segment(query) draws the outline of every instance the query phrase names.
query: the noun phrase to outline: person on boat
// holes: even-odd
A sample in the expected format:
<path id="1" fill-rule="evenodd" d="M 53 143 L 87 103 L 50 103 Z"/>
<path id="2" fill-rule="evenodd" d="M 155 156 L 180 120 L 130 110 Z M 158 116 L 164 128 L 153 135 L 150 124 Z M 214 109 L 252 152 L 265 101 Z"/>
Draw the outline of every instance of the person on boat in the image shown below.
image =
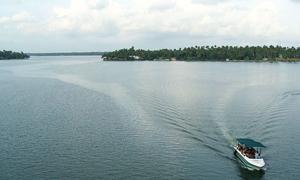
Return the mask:
<path id="1" fill-rule="evenodd" d="M 238 146 L 238 150 L 242 152 L 243 148 L 239 143 Z"/>
<path id="2" fill-rule="evenodd" d="M 259 159 L 259 155 L 256 151 L 255 155 L 255 159 Z"/>

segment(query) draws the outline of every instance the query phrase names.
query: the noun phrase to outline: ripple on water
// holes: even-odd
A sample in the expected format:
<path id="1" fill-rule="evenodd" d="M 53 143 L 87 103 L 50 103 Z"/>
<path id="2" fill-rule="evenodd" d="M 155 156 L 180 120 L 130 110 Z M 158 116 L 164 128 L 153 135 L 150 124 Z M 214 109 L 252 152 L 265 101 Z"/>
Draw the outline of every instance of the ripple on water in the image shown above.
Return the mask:
<path id="1" fill-rule="evenodd" d="M 200 123 L 204 120 L 198 119 L 190 119 L 190 117 L 186 115 L 184 111 L 178 107 L 174 105 L 170 101 L 159 98 L 155 98 L 155 96 L 147 96 L 144 94 L 142 98 L 138 98 L 143 100 L 148 99 L 143 102 L 147 102 L 146 106 L 150 108 L 154 118 L 159 120 L 159 123 L 163 122 L 170 128 L 175 131 L 179 132 L 184 137 L 197 142 L 202 146 L 212 151 L 216 154 L 223 158 L 232 160 L 232 157 L 225 153 L 224 154 L 224 149 L 228 149 L 228 144 L 222 139 L 221 135 L 216 128 L 205 126 Z M 203 109 L 198 111 L 205 111 L 200 114 L 204 115 L 207 114 L 207 118 L 200 117 L 203 119 L 210 120 L 209 109 Z M 208 123 L 215 123 L 213 122 L 205 122 Z M 194 123 L 197 122 L 197 124 Z M 217 125 L 214 126 L 217 127 Z"/>

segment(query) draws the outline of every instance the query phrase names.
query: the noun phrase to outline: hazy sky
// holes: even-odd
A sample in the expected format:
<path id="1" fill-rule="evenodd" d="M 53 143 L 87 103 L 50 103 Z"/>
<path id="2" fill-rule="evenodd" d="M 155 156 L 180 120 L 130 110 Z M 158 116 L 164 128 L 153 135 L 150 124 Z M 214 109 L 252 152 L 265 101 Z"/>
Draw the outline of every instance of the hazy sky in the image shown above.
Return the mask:
<path id="1" fill-rule="evenodd" d="M 0 0 L 0 49 L 30 52 L 90 51 L 104 51 L 133 46 L 140 48 L 148 48 L 152 49 L 163 48 L 174 48 L 199 45 L 258 45 L 269 44 L 289 46 L 300 46 L 300 0 L 53 0 L 49 1 L 41 0 Z"/>

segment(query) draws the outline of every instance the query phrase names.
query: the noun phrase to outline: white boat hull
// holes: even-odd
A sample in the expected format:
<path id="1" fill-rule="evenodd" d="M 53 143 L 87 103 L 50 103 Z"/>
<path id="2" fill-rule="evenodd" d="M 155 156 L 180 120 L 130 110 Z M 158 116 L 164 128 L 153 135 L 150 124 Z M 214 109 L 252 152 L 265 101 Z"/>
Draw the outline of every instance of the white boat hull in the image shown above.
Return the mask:
<path id="1" fill-rule="evenodd" d="M 237 148 L 238 147 L 234 147 L 235 153 L 236 155 L 241 161 L 245 166 L 247 169 L 252 170 L 266 170 L 265 162 L 264 162 L 263 158 L 255 159 L 249 158 L 245 155 L 240 152 Z"/>

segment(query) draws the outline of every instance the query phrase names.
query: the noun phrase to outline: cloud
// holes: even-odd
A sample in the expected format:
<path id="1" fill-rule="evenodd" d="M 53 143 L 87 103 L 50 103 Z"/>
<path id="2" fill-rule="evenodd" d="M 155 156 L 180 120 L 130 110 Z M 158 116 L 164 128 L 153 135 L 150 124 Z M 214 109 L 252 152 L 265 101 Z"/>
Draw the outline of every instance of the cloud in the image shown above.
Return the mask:
<path id="1" fill-rule="evenodd" d="M 48 9 L 46 7 L 36 7 L 39 9 L 47 9 L 47 11 L 41 13 L 31 9 L 33 5 L 38 4 L 34 0 L 30 0 L 31 3 L 30 10 L 23 10 L 11 15 L 0 16 L 0 36 L 8 35 L 8 31 L 19 35 L 24 34 L 23 38 L 33 37 L 30 39 L 38 41 L 46 42 L 56 38 L 57 48 L 61 47 L 59 41 L 69 42 L 66 44 L 71 44 L 75 42 L 82 42 L 77 46 L 88 47 L 89 43 L 92 49 L 95 45 L 106 48 L 108 44 L 114 49 L 121 46 L 129 46 L 137 44 L 145 48 L 152 47 L 169 47 L 200 44 L 258 44 L 277 43 L 284 42 L 297 44 L 299 41 L 294 40 L 300 38 L 300 34 L 298 30 L 300 27 L 296 22 L 300 16 L 298 9 L 299 5 L 295 0 L 263 0 L 171 0 L 166 1 L 156 0 L 53 0 L 51 6 L 47 4 Z M 42 6 L 42 2 L 37 5 Z M 23 0 L 14 0 L 14 2 L 19 1 Z"/>
<path id="2" fill-rule="evenodd" d="M 149 5 L 149 10 L 152 11 L 162 11 L 171 10 L 175 8 L 176 6 L 176 1 L 174 0 L 164 1 L 158 0 L 156 1 L 148 1 L 150 2 Z"/>
<path id="3" fill-rule="evenodd" d="M 35 19 L 33 15 L 26 11 L 22 11 L 20 12 L 10 16 L 4 16 L 0 17 L 0 24 L 4 30 L 11 31 L 17 30 L 18 32 L 23 34 L 26 33 L 30 33 L 35 31 L 37 29 L 33 28 L 35 27 Z"/>
<path id="4" fill-rule="evenodd" d="M 8 23 L 22 23 L 29 22 L 33 20 L 33 17 L 29 12 L 23 11 L 21 12 L 20 12 L 11 16 L 4 16 L 0 17 L 0 24 L 3 23 L 1 24 Z"/>
<path id="5" fill-rule="evenodd" d="M 105 36 L 123 34 L 130 35 L 134 34 L 139 35 L 150 32 L 175 33 L 184 33 L 192 35 L 209 35 L 232 36 L 237 35 L 260 36 L 270 36 L 278 34 L 283 30 L 280 26 L 280 23 L 277 18 L 280 13 L 279 9 L 274 5 L 272 1 L 266 1 L 252 6 L 234 1 L 224 1 L 216 0 L 214 6 L 207 5 L 204 0 L 199 1 L 195 3 L 196 0 L 175 0 L 167 1 L 151 0 L 145 1 L 135 0 L 131 0 L 129 7 L 128 2 L 116 1 L 102 1 L 92 0 L 88 1 L 84 0 L 72 0 L 69 7 L 58 7 L 54 9 L 54 15 L 49 21 L 49 29 L 53 31 L 63 31 L 72 33 L 85 34 L 89 33 L 100 34 Z"/>
<path id="6" fill-rule="evenodd" d="M 210 4 L 213 5 L 219 3 L 223 3 L 229 0 L 192 0 L 193 3 Z"/>
<path id="7" fill-rule="evenodd" d="M 110 3 L 107 1 L 103 1 L 91 0 L 87 1 L 79 0 L 72 0 L 72 1 L 69 7 L 58 7 L 54 8 L 53 12 L 53 16 L 48 20 L 48 29 L 53 32 L 63 32 L 67 34 L 80 35 L 89 35 L 87 34 L 95 35 L 99 35 L 106 36 L 111 34 L 115 34 L 118 31 L 116 27 L 118 27 L 114 23 L 114 18 L 110 12 L 110 8 L 106 6 Z"/>

